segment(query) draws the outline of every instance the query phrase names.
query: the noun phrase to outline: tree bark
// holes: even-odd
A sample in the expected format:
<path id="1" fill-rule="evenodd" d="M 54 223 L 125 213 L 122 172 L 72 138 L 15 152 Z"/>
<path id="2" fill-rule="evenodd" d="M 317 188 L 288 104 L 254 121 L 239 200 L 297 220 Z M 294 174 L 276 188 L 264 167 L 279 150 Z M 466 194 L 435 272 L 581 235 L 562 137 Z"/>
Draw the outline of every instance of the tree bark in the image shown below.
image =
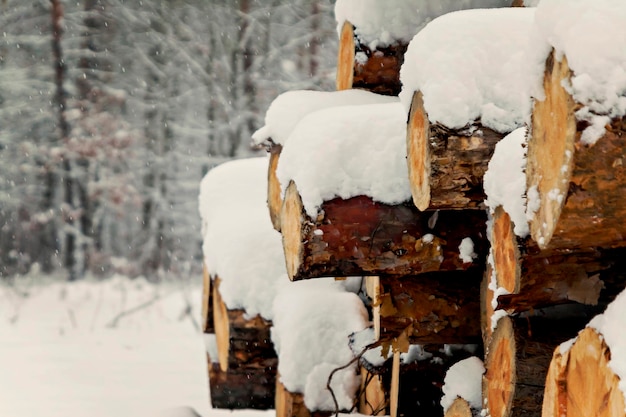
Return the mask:
<path id="1" fill-rule="evenodd" d="M 274 229 L 280 232 L 281 230 L 281 212 L 283 201 L 280 183 L 276 174 L 279 159 L 282 149 L 282 145 L 272 144 L 269 149 L 270 157 L 268 171 L 268 193 L 267 202 L 271 221 Z"/>
<path id="2" fill-rule="evenodd" d="M 345 200 L 338 198 L 324 202 L 316 219 L 310 219 L 305 213 L 296 185 L 292 182 L 286 191 L 281 214 L 281 229 L 289 279 L 296 280 L 320 277 L 345 276 L 393 275 L 399 276 L 414 275 L 426 272 L 477 269 L 482 270 L 487 249 L 485 230 L 486 214 L 482 211 L 432 211 L 421 213 L 411 204 L 388 205 L 375 202 L 370 197 L 358 196 Z M 470 237 L 473 242 L 476 256 L 471 263 L 461 259 L 459 247 L 463 239 Z"/>
<path id="3" fill-rule="evenodd" d="M 342 90 L 354 88 L 359 88 L 385 95 L 397 96 L 401 89 L 401 84 L 399 74 L 400 69 L 404 61 L 404 57 L 408 44 L 398 41 L 386 47 L 373 50 L 367 45 L 361 44 L 354 34 L 354 26 L 349 22 L 345 22 L 340 35 L 337 65 L 337 75 L 336 82 L 337 90 Z"/>
<path id="4" fill-rule="evenodd" d="M 274 407 L 275 384 L 275 375 L 269 375 L 262 370 L 251 367 L 244 367 L 232 368 L 227 371 L 222 371 L 219 364 L 212 362 L 208 357 L 208 367 L 211 402 L 213 408 L 228 409 L 261 409 L 266 410 Z"/>
<path id="5" fill-rule="evenodd" d="M 537 311 L 535 315 L 529 315 L 517 317 L 507 316 L 500 319 L 489 343 L 485 362 L 486 372 L 483 378 L 483 399 L 491 417 L 540 416 L 547 373 L 555 346 L 575 336 L 593 314 L 578 310 L 570 311 L 562 309 Z"/>
<path id="6" fill-rule="evenodd" d="M 520 238 L 514 235 L 510 216 L 499 206 L 494 213 L 492 233 L 490 239 L 492 244 L 494 266 L 497 286 L 505 288 L 510 294 L 498 296 L 497 309 L 505 309 L 508 313 L 519 312 L 559 304 L 574 302 L 591 305 L 606 304 L 614 299 L 626 286 L 626 251 L 622 248 L 607 250 L 600 250 L 592 248 L 573 250 L 555 249 L 542 251 L 530 238 Z"/>
<path id="7" fill-rule="evenodd" d="M 626 186 L 626 170 L 624 166 L 624 149 L 626 145 L 626 117 L 614 119 L 606 127 L 606 133 L 593 145 L 586 145 L 580 141 L 582 132 L 588 125 L 584 122 L 577 122 L 575 112 L 581 107 L 563 87 L 564 80 L 568 82 L 572 75 L 565 56 L 558 62 L 553 51 L 546 62 L 543 84 L 546 98 L 542 101 L 536 100 L 533 108 L 531 130 L 528 146 L 527 181 L 530 193 L 536 190 L 539 195 L 538 208 L 531 223 L 531 235 L 541 249 L 561 248 L 614 247 L 626 246 L 626 201 L 623 197 L 623 191 Z"/>
<path id="8" fill-rule="evenodd" d="M 394 278 L 385 276 L 380 278 L 381 286 L 379 317 L 374 317 L 374 321 L 380 320 L 381 339 L 393 345 L 408 339 L 409 344 L 479 344 L 481 340 L 480 313 L 480 283 L 483 272 L 479 269 L 471 271 L 436 272 L 413 277 Z"/>
<path id="9" fill-rule="evenodd" d="M 496 143 L 506 135 L 496 132 L 477 123 L 461 129 L 450 129 L 440 124 L 431 124 L 425 111 L 421 92 L 417 91 L 413 96 L 407 129 L 407 161 L 414 204 L 421 210 L 432 209 L 483 209 L 485 197 L 482 180 L 494 151 Z"/>
<path id="10" fill-rule="evenodd" d="M 581 417 L 585 416 L 606 417 L 626 416 L 624 394 L 618 387 L 620 380 L 610 367 L 611 353 L 601 335 L 591 328 L 585 328 L 577 337 L 571 348 L 565 351 L 559 347 L 555 350 L 546 379 L 542 417 Z"/>

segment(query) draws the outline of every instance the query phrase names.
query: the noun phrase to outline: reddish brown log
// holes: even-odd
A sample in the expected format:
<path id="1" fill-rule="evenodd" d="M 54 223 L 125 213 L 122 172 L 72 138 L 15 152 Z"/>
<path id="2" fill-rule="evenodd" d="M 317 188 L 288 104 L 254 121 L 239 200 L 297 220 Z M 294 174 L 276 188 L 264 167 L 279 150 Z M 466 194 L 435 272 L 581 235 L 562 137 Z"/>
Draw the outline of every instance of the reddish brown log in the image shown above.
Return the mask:
<path id="1" fill-rule="evenodd" d="M 345 22 L 340 35 L 337 65 L 337 71 L 336 86 L 338 91 L 353 88 L 358 88 L 368 90 L 380 94 L 395 96 L 399 94 L 401 87 L 399 73 L 408 44 L 401 42 L 396 42 L 386 47 L 373 50 L 368 46 L 360 43 L 354 34 L 354 26 L 349 22 Z"/>
<path id="2" fill-rule="evenodd" d="M 562 85 L 572 77 L 565 57 L 559 62 L 552 53 L 547 60 L 543 83 L 545 94 L 545 101 L 536 100 L 533 109 L 531 131 L 528 147 L 527 180 L 530 197 L 538 191 L 539 199 L 538 208 L 531 223 L 531 235 L 541 249 L 602 247 L 607 248 L 626 246 L 626 202 L 623 191 L 626 186 L 626 170 L 624 166 L 626 143 L 626 118 L 613 119 L 606 127 L 606 134 L 593 145 L 585 145 L 580 140 L 582 132 L 587 126 L 585 122 L 577 122 L 575 113 L 580 107 Z"/>
<path id="3" fill-rule="evenodd" d="M 286 192 L 282 212 L 282 232 L 288 275 L 293 280 L 331 276 L 414 275 L 426 272 L 477 269 L 483 268 L 487 245 L 485 237 L 485 213 L 481 211 L 445 211 L 419 212 L 412 204 L 388 205 L 374 202 L 370 197 L 360 196 L 345 200 L 338 198 L 323 203 L 317 219 L 310 219 L 305 213 L 296 186 L 292 181 Z M 473 263 L 464 263 L 459 254 L 459 247 L 462 240 L 468 237 L 472 239 L 476 256 Z"/>
<path id="4" fill-rule="evenodd" d="M 276 172 L 280 155 L 282 149 L 282 145 L 273 144 L 269 149 L 270 157 L 268 171 L 268 193 L 267 202 L 271 221 L 275 230 L 280 231 L 281 229 L 280 217 L 283 200 L 280 183 L 277 177 Z"/>
<path id="5" fill-rule="evenodd" d="M 606 304 L 615 298 L 626 286 L 626 251 L 622 248 L 610 250 L 601 250 L 589 248 L 575 250 L 563 249 L 540 250 L 534 241 L 528 238 L 522 239 L 515 236 L 509 215 L 500 207 L 494 212 L 492 233 L 490 238 L 493 249 L 494 266 L 497 285 L 506 289 L 510 294 L 498 296 L 498 307 L 509 312 L 518 312 L 553 305 L 574 302 L 591 305 Z"/>
<path id="6" fill-rule="evenodd" d="M 491 417 L 540 416 L 547 372 L 555 347 L 574 336 L 594 314 L 580 310 L 570 312 L 561 308 L 551 310 L 539 310 L 533 315 L 517 317 L 507 316 L 499 320 L 488 347 L 485 364 L 486 372 L 483 378 L 483 399 Z"/>
<path id="7" fill-rule="evenodd" d="M 380 316 L 381 340 L 398 341 L 404 340 L 411 344 L 477 344 L 481 342 L 480 312 L 480 298 L 479 294 L 482 271 L 478 269 L 471 271 L 436 272 L 413 277 L 396 278 L 390 277 L 381 277 Z"/>
<path id="8" fill-rule="evenodd" d="M 494 151 L 495 145 L 505 134 L 496 132 L 477 123 L 462 129 L 450 129 L 439 124 L 431 124 L 423 104 L 422 95 L 419 91 L 414 93 L 407 128 L 407 161 L 414 204 L 422 211 L 428 209 L 453 209 L 484 208 L 485 197 L 482 180 Z"/>
<path id="9" fill-rule="evenodd" d="M 543 417 L 621 417 L 626 416 L 624 395 L 618 385 L 620 380 L 609 366 L 611 352 L 601 336 L 593 328 L 585 328 L 577 337 L 574 343 L 568 351 L 562 351 L 560 347 L 555 350 L 546 380 L 542 413 Z"/>
<path id="10" fill-rule="evenodd" d="M 269 374 L 262 369 L 251 367 L 243 367 L 231 368 L 226 371 L 222 371 L 219 364 L 211 361 L 207 355 L 208 363 L 209 381 L 210 389 L 211 403 L 214 408 L 227 409 L 270 409 L 274 407 L 275 384 L 275 375 Z"/>

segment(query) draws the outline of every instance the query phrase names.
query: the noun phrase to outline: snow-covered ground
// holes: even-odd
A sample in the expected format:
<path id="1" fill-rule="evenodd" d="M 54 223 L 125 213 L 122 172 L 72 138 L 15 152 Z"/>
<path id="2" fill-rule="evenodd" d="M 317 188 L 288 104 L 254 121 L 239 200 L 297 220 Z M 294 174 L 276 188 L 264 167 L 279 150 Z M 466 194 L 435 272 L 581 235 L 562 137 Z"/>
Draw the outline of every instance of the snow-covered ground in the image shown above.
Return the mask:
<path id="1" fill-rule="evenodd" d="M 100 282 L 89 280 L 71 284 L 38 276 L 21 277 L 15 286 L 0 285 L 0 416 L 25 417 L 96 417 L 193 416 L 188 411 L 191 407 L 203 416 L 220 416 L 233 415 L 228 411 L 210 409 L 205 350 L 201 334 L 197 328 L 201 295 L 200 278 L 191 285 L 167 283 L 156 285 L 141 279 L 132 280 L 119 276 Z M 237 417 L 272 416 L 273 412 L 237 411 Z"/>

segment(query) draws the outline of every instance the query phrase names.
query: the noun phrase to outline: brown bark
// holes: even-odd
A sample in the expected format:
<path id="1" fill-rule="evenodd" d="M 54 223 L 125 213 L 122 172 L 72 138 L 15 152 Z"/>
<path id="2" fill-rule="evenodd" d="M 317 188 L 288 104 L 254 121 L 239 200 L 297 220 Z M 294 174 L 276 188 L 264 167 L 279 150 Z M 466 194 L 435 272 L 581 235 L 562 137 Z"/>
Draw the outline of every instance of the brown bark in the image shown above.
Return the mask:
<path id="1" fill-rule="evenodd" d="M 560 347 L 555 350 L 546 380 L 542 417 L 582 417 L 586 416 L 603 417 L 626 416 L 624 395 L 618 386 L 620 380 L 608 365 L 611 357 L 611 352 L 601 336 L 593 328 L 585 328 L 578 336 L 572 347 L 565 352 L 561 351 Z"/>
<path id="2" fill-rule="evenodd" d="M 274 407 L 275 384 L 275 375 L 269 374 L 262 369 L 251 367 L 244 367 L 232 368 L 227 371 L 222 371 L 218 363 L 213 363 L 207 356 L 208 360 L 209 383 L 210 387 L 211 404 L 214 408 L 227 409 L 270 409 Z"/>
<path id="3" fill-rule="evenodd" d="M 408 44 L 399 41 L 386 47 L 373 50 L 368 46 L 360 43 L 354 34 L 354 26 L 349 22 L 345 22 L 340 35 L 337 65 L 337 77 L 336 82 L 337 90 L 343 90 L 353 88 L 358 88 L 368 90 L 380 94 L 395 96 L 399 94 L 401 87 L 399 73 Z"/>
<path id="4" fill-rule="evenodd" d="M 591 305 L 606 304 L 616 297 L 626 285 L 626 251 L 622 248 L 610 250 L 600 250 L 591 248 L 574 250 L 554 249 L 541 251 L 534 241 L 529 238 L 522 239 L 515 236 L 509 215 L 500 207 L 494 212 L 492 233 L 490 239 L 492 244 L 494 265 L 497 285 L 504 288 L 511 294 L 498 297 L 498 307 L 510 312 L 518 312 L 553 305 L 574 302 Z"/>
<path id="5" fill-rule="evenodd" d="M 426 272 L 477 269 L 483 268 L 487 246 L 485 236 L 485 213 L 481 211 L 440 211 L 420 212 L 411 204 L 388 205 L 375 202 L 370 197 L 358 196 L 345 200 L 338 198 L 323 203 L 317 219 L 310 219 L 305 213 L 296 185 L 292 182 L 287 189 L 281 215 L 283 241 L 288 273 L 291 280 L 330 276 L 415 275 Z M 462 240 L 468 237 L 474 242 L 474 251 L 477 255 L 473 263 L 464 263 L 459 256 L 459 246 Z"/>
<path id="6" fill-rule="evenodd" d="M 468 401 L 462 398 L 458 397 L 457 398 L 448 409 L 445 413 L 443 417 L 473 417 L 472 410 Z"/>
<path id="7" fill-rule="evenodd" d="M 407 161 L 414 204 L 421 210 L 432 209 L 455 209 L 484 208 L 485 195 L 482 180 L 496 144 L 504 135 L 483 126 L 476 122 L 471 126 L 460 129 L 450 129 L 442 125 L 430 123 L 422 99 L 422 94 L 418 91 L 413 96 L 407 129 Z"/>
<path id="8" fill-rule="evenodd" d="M 623 197 L 623 191 L 626 186 L 626 170 L 624 166 L 624 149 L 626 145 L 626 118 L 613 119 L 606 127 L 606 134 L 593 145 L 585 145 L 580 140 L 582 132 L 587 126 L 585 122 L 577 122 L 575 112 L 581 107 L 563 87 L 563 80 L 569 80 L 572 76 L 565 57 L 558 62 L 553 53 L 547 58 L 543 84 L 546 97 L 544 101 L 536 100 L 533 109 L 531 131 L 528 147 L 527 182 L 529 189 L 536 189 L 539 194 L 539 207 L 531 223 L 531 235 L 541 249 L 603 247 L 608 248 L 626 246 L 626 201 Z"/>
<path id="9" fill-rule="evenodd" d="M 477 344 L 481 341 L 479 288 L 482 275 L 482 270 L 470 271 L 438 272 L 425 274 L 415 277 L 395 278 L 381 276 L 380 318 L 374 317 L 375 321 L 380 319 L 381 340 L 390 342 L 397 349 L 402 343 L 419 344 Z"/>
<path id="10" fill-rule="evenodd" d="M 219 293 L 219 278 L 216 278 L 213 293 L 215 330 L 218 353 L 218 361 L 222 371 L 244 367 L 260 368 L 270 375 L 275 375 L 277 364 L 277 357 L 272 344 L 270 332 L 271 322 L 266 320 L 259 316 L 246 319 L 244 310 L 228 310 Z"/>
<path id="11" fill-rule="evenodd" d="M 268 193 L 267 202 L 271 221 L 275 230 L 280 231 L 281 229 L 281 222 L 280 217 L 283 200 L 280 183 L 277 177 L 276 172 L 280 155 L 282 149 L 281 145 L 272 144 L 269 148 L 270 157 L 268 171 Z"/>
<path id="12" fill-rule="evenodd" d="M 561 343 L 576 335 L 589 319 L 592 314 L 577 314 L 581 311 L 570 312 L 562 309 L 554 309 L 550 311 L 539 311 L 534 315 L 516 317 L 508 316 L 500 319 L 489 343 L 485 362 L 486 372 L 483 378 L 483 397 L 490 416 L 495 417 L 540 416 L 546 377 L 554 349 Z"/>

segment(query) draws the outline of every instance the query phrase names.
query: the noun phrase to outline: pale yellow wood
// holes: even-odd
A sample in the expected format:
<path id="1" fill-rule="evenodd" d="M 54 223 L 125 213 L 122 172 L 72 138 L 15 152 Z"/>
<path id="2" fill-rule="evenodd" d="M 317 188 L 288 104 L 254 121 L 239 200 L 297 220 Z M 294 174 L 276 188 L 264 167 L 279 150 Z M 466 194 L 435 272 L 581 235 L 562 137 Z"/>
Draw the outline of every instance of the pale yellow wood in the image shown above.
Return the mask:
<path id="1" fill-rule="evenodd" d="M 373 325 L 374 323 L 375 340 L 379 340 L 381 332 L 380 307 L 380 301 L 381 292 L 380 281 L 380 277 L 376 276 L 369 276 L 365 278 L 366 295 L 372 300 Z"/>
<path id="2" fill-rule="evenodd" d="M 230 332 L 227 308 L 221 297 L 219 290 L 220 279 L 217 276 L 214 280 L 213 291 L 213 312 L 216 341 L 218 353 L 218 361 L 220 365 L 220 369 L 225 373 L 228 369 L 228 360 L 230 345 Z"/>
<path id="3" fill-rule="evenodd" d="M 393 355 L 392 370 L 391 384 L 390 391 L 390 417 L 398 417 L 399 389 L 400 365 L 400 351 L 394 351 Z"/>
<path id="4" fill-rule="evenodd" d="M 209 320 L 209 308 L 211 293 L 211 281 L 207 266 L 203 261 L 203 291 L 202 295 L 201 316 L 202 327 L 204 332 L 208 332 L 207 331 Z"/>

